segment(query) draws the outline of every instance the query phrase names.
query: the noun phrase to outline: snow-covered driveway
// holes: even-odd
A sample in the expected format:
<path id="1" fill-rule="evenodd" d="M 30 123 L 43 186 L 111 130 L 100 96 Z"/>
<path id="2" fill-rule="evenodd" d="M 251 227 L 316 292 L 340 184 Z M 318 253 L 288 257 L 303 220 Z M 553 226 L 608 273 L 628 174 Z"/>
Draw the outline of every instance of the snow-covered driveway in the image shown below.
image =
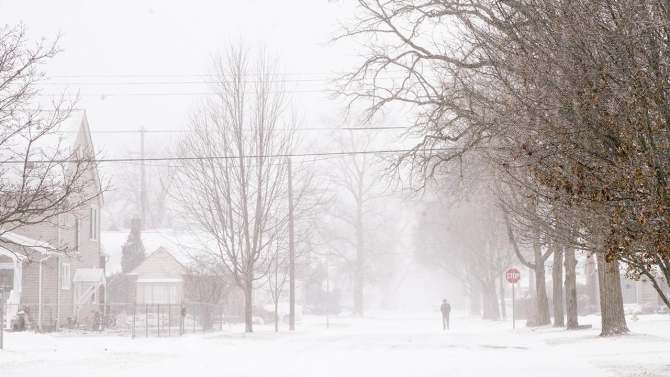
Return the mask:
<path id="1" fill-rule="evenodd" d="M 132 339 L 112 336 L 86 336 L 40 335 L 26 333 L 6 334 L 6 352 L 0 352 L 0 376 L 22 377 L 27 376 L 230 376 L 385 376 L 587 376 L 591 377 L 621 375 L 607 366 L 607 360 L 616 361 L 616 352 L 605 353 L 602 341 L 597 339 L 597 330 L 574 333 L 561 330 L 543 329 L 536 332 L 522 327 L 513 332 L 510 322 L 493 323 L 474 319 L 452 318 L 452 330 L 442 331 L 439 313 L 429 313 L 422 315 L 385 315 L 377 319 L 331 318 L 331 328 L 326 331 L 324 318 L 307 316 L 294 334 L 283 329 L 279 334 L 273 334 L 271 326 L 259 326 L 256 333 L 249 335 L 240 334 L 241 328 L 233 327 L 231 331 L 204 335 L 196 334 L 171 338 Z M 663 338 L 660 343 L 644 343 L 670 350 L 670 342 Z M 592 353 L 582 343 L 594 340 L 599 343 Z M 619 346 L 629 340 L 619 337 Z"/>

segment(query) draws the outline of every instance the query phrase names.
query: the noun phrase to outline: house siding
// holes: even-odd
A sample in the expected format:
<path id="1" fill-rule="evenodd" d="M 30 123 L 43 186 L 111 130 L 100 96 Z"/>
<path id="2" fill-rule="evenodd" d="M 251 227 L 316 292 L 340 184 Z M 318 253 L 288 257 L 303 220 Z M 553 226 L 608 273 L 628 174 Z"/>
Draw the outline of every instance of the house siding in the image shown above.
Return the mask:
<path id="1" fill-rule="evenodd" d="M 72 282 L 77 270 L 83 268 L 104 268 L 105 259 L 100 255 L 100 215 L 103 205 L 102 198 L 98 197 L 78 211 L 55 217 L 53 220 L 12 230 L 16 233 L 40 241 L 47 242 L 56 247 L 62 247 L 65 251 L 63 255 L 54 255 L 44 262 L 42 270 L 42 324 L 66 324 L 68 318 L 74 316 L 74 286 Z M 37 322 L 39 298 L 39 260 L 44 256 L 36 252 L 31 257 L 32 261 L 24 264 L 23 268 L 21 304 L 30 306 L 30 317 Z M 71 148 L 93 151 L 88 132 L 88 123 L 84 115 L 76 138 Z M 80 322 L 95 310 L 103 310 L 104 287 L 101 287 L 96 294 L 96 305 L 86 305 L 80 312 Z M 94 196 L 99 190 L 97 169 L 94 168 L 85 173 L 85 179 L 95 183 L 85 188 L 85 195 Z M 61 289 L 60 272 L 63 264 L 70 264 L 70 290 Z M 97 206 L 97 232 L 95 240 L 91 240 L 90 228 L 91 222 L 90 206 Z M 79 247 L 74 251 L 77 241 L 76 218 L 79 218 L 80 226 Z"/>
<path id="2" fill-rule="evenodd" d="M 42 325 L 54 325 L 58 319 L 58 296 L 57 298 L 58 263 L 57 256 L 53 256 L 42 263 Z M 23 286 L 21 300 L 22 305 L 27 306 L 30 318 L 33 323 L 39 323 L 39 287 L 40 265 L 39 261 L 35 261 L 30 263 L 24 263 L 23 268 Z"/>
<path id="3" fill-rule="evenodd" d="M 146 259 L 136 268 L 132 272 L 130 276 L 133 280 L 148 279 L 181 279 L 184 272 L 184 267 L 171 255 L 164 248 L 159 248 Z M 183 281 L 178 283 L 135 283 L 133 290 L 138 303 L 145 303 L 144 298 L 144 285 L 163 286 L 176 286 L 177 302 L 181 301 L 183 297 Z"/>

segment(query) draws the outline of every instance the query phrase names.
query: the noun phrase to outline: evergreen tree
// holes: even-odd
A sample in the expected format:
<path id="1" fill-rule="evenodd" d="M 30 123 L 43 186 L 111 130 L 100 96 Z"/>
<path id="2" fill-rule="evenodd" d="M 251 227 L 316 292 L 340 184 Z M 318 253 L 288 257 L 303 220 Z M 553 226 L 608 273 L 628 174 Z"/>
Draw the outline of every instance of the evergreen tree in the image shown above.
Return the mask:
<path id="1" fill-rule="evenodd" d="M 131 223 L 131 230 L 127 240 L 122 246 L 122 258 L 121 262 L 122 272 L 124 276 L 129 273 L 142 263 L 145 258 L 145 248 L 141 239 L 140 223 L 139 219 L 133 219 Z"/>
<path id="2" fill-rule="evenodd" d="M 127 283 L 125 280 L 125 275 L 120 272 L 111 275 L 107 278 L 106 293 L 106 301 L 109 303 L 123 303 L 128 302 L 128 288 Z"/>

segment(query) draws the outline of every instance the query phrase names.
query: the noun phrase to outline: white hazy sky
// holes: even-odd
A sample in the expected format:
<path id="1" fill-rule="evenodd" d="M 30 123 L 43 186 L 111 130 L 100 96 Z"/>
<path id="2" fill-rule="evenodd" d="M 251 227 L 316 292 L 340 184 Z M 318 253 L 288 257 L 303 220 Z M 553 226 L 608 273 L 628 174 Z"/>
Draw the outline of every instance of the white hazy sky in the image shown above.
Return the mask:
<path id="1" fill-rule="evenodd" d="M 354 51 L 352 44 L 342 43 L 326 46 L 330 33 L 336 30 L 337 21 L 351 16 L 350 2 L 330 2 L 326 0 L 261 0 L 119 1 L 72 1 L 0 0 L 0 24 L 24 23 L 29 29 L 29 37 L 34 40 L 43 36 L 50 39 L 61 32 L 60 46 L 65 50 L 45 67 L 49 80 L 44 86 L 43 94 L 67 93 L 82 95 L 78 107 L 86 110 L 96 146 L 105 150 L 107 157 L 118 156 L 120 149 L 133 150 L 133 145 L 139 145 L 139 134 L 107 134 L 98 132 L 110 130 L 137 130 L 142 126 L 149 130 L 175 130 L 184 127 L 189 112 L 206 91 L 206 85 L 202 83 L 209 57 L 217 52 L 226 42 L 243 40 L 253 46 L 263 43 L 276 53 L 284 63 L 289 85 L 295 85 L 295 99 L 299 102 L 307 121 L 317 126 L 320 119 L 333 116 L 336 107 L 321 94 L 333 72 L 352 66 Z"/>

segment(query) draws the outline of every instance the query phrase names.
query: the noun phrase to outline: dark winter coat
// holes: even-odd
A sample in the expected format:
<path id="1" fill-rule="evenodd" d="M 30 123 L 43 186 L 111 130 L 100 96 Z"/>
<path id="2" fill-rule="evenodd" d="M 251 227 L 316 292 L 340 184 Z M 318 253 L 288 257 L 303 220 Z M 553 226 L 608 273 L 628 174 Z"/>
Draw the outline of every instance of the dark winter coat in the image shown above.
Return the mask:
<path id="1" fill-rule="evenodd" d="M 440 311 L 441 309 L 442 314 L 444 317 L 448 317 L 451 309 L 450 304 L 446 303 L 443 303 L 441 306 Z"/>

